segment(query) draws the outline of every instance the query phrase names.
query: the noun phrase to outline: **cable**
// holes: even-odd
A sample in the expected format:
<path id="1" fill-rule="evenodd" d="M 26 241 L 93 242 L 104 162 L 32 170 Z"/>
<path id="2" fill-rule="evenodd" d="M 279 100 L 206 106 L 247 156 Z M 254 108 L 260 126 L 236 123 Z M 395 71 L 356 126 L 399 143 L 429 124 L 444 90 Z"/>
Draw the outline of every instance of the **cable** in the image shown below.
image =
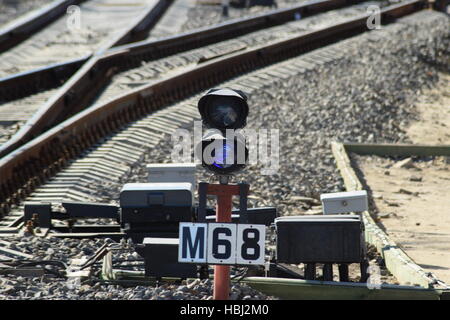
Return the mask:
<path id="1" fill-rule="evenodd" d="M 237 278 L 240 278 L 237 281 L 238 283 L 243 280 L 246 276 L 249 270 L 248 266 L 247 268 L 246 266 L 242 272 L 235 275 L 231 278 L 233 280 Z"/>

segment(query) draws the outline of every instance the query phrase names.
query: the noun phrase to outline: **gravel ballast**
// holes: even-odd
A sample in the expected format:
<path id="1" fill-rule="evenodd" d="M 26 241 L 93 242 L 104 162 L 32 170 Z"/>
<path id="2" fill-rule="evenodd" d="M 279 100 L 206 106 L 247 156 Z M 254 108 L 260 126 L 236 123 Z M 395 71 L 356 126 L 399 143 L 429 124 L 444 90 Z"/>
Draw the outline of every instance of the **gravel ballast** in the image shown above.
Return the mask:
<path id="1" fill-rule="evenodd" d="M 44 267 L 54 272 L 37 277 L 29 277 L 13 275 L 0 275 L 0 300 L 9 299 L 28 299 L 32 300 L 41 299 L 59 300 L 63 299 L 80 300 L 102 300 L 106 299 L 137 300 L 178 300 L 182 299 L 197 300 L 212 300 L 212 281 L 199 279 L 184 281 L 180 284 L 163 283 L 157 286 L 138 286 L 128 287 L 82 280 L 76 278 L 69 280 L 58 276 L 57 272 L 62 273 L 61 267 L 48 266 Z M 71 259 L 78 259 L 91 256 L 105 243 L 112 243 L 111 239 L 99 239 L 95 240 L 85 239 L 80 240 L 71 239 L 42 238 L 30 236 L 25 236 L 21 238 L 7 238 L 3 240 L 11 243 L 7 248 L 34 255 L 33 261 L 52 261 L 57 260 L 69 266 Z M 230 298 L 243 300 L 267 299 L 268 297 L 243 284 L 234 284 L 231 289 Z M 128 269 L 135 264 L 143 264 L 142 258 L 131 250 L 125 250 L 113 253 L 113 262 L 116 267 L 117 261 Z M 95 273 L 101 269 L 101 263 L 93 267 Z M 140 268 L 134 266 L 135 270 Z"/>
<path id="2" fill-rule="evenodd" d="M 238 178 L 247 180 L 251 185 L 251 195 L 250 206 L 276 205 L 282 215 L 303 214 L 315 209 L 313 204 L 300 202 L 298 197 L 306 196 L 317 199 L 321 193 L 343 190 L 343 184 L 334 163 L 330 148 L 331 140 L 362 142 L 407 142 L 408 138 L 402 130 L 414 117 L 414 99 L 422 89 L 433 86 L 438 80 L 437 69 L 449 71 L 450 23 L 448 17 L 438 13 L 424 11 L 384 27 L 379 36 L 364 35 L 354 38 L 359 44 L 357 50 L 349 50 L 346 57 L 285 80 L 268 83 L 264 89 L 253 93 L 249 98 L 250 112 L 248 123 L 251 128 L 280 129 L 280 169 L 276 175 L 260 176 L 260 166 L 250 167 Z M 177 285 L 125 288 L 117 286 L 99 284 L 75 286 L 63 280 L 0 276 L 0 299 L 164 299 L 187 298 L 211 299 L 211 285 L 209 281 Z M 47 254 L 64 261 L 87 253 L 81 250 L 94 251 L 103 244 L 102 240 L 62 240 L 39 239 L 29 240 L 13 240 L 23 242 L 29 253 L 38 254 L 45 258 Z M 141 166 L 134 167 L 125 182 L 147 181 L 146 163 L 169 162 L 172 145 L 165 142 L 147 153 Z M 122 182 L 114 186 L 98 191 L 101 198 L 111 201 L 117 201 Z M 264 299 L 268 297 L 239 286 L 233 298 L 246 299 Z M 198 176 L 199 181 L 205 180 L 209 175 L 202 170 Z"/>
<path id="3" fill-rule="evenodd" d="M 221 5 L 213 5 L 209 4 L 197 5 L 188 11 L 188 18 L 185 24 L 182 26 L 182 30 L 186 31 L 226 21 L 232 19 L 255 15 L 279 8 L 284 8 L 293 6 L 306 1 L 304 0 L 283 0 L 281 1 L 273 1 L 275 2 L 273 6 L 254 5 L 247 8 L 241 8 L 231 5 L 228 9 L 228 16 L 223 16 L 222 12 L 223 10 Z"/>
<path id="4" fill-rule="evenodd" d="M 433 86 L 438 80 L 438 70 L 450 68 L 449 55 L 450 23 L 447 16 L 435 12 L 421 12 L 399 20 L 402 22 L 383 27 L 383 35 L 377 36 L 377 31 L 354 38 L 359 44 L 356 50 L 349 50 L 347 57 L 283 81 L 268 83 L 264 89 L 253 93 L 249 98 L 250 111 L 246 127 L 257 129 L 280 129 L 280 169 L 276 175 L 261 176 L 261 166 L 249 166 L 237 179 L 245 180 L 251 184 L 252 206 L 276 205 L 282 214 L 298 214 L 304 211 L 299 207 L 295 197 L 300 196 L 319 198 L 320 193 L 344 191 L 343 183 L 335 165 L 330 146 L 331 140 L 355 142 L 409 142 L 402 128 L 415 118 L 413 102 L 422 90 Z M 156 149 L 160 152 L 148 152 L 141 166 L 134 168 L 127 181 L 147 181 L 146 163 L 171 162 L 170 155 L 173 147 L 168 136 Z M 209 174 L 202 169 L 198 181 L 209 179 Z M 117 190 L 110 192 L 111 199 L 118 200 L 120 185 Z"/>

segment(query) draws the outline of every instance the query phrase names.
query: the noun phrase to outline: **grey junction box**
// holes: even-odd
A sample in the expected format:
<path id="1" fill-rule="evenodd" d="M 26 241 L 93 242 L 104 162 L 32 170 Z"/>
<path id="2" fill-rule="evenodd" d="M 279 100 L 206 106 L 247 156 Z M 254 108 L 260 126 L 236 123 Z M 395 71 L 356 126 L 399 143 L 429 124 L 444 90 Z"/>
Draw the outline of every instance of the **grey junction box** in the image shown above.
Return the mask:
<path id="1" fill-rule="evenodd" d="M 320 198 L 322 202 L 323 212 L 325 214 L 348 213 L 353 212 L 360 212 L 368 210 L 367 192 L 364 190 L 356 191 L 344 192 L 321 194 Z"/>

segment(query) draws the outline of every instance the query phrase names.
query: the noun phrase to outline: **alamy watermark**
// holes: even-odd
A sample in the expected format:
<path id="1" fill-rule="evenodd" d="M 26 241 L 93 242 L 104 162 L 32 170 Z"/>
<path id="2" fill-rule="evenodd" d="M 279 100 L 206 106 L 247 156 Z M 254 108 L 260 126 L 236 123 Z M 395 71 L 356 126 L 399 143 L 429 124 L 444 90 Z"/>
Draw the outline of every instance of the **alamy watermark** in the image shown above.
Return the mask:
<path id="1" fill-rule="evenodd" d="M 241 135 L 245 138 L 245 142 L 248 149 L 247 165 L 261 165 L 261 175 L 272 175 L 277 173 L 279 169 L 279 153 L 280 149 L 279 140 L 279 129 L 264 129 L 226 130 L 225 135 L 227 142 L 227 146 L 224 146 L 223 141 L 216 141 L 202 151 L 202 149 L 197 147 L 202 143 L 203 134 L 202 121 L 194 121 L 193 139 L 190 131 L 186 129 L 177 129 L 172 135 L 173 148 L 171 154 L 172 161 L 178 163 L 202 163 L 202 158 L 207 164 L 211 164 L 218 159 L 217 155 L 224 155 L 224 148 L 233 149 L 235 144 L 233 142 L 235 137 Z M 245 164 L 245 148 L 237 148 L 237 164 Z M 235 155 L 234 152 L 226 152 L 226 163 L 233 163 Z M 213 132 L 212 128 L 207 132 Z"/>
<path id="2" fill-rule="evenodd" d="M 81 8 L 76 5 L 72 5 L 67 8 L 66 12 L 67 16 L 66 21 L 66 25 L 68 29 L 69 30 L 73 32 L 73 31 L 77 31 L 81 30 L 82 27 L 81 22 Z"/>
<path id="3" fill-rule="evenodd" d="M 377 5 L 371 5 L 367 7 L 366 12 L 371 15 L 367 18 L 366 24 L 368 29 L 371 30 L 380 30 L 381 28 L 381 10 L 379 6 Z"/>

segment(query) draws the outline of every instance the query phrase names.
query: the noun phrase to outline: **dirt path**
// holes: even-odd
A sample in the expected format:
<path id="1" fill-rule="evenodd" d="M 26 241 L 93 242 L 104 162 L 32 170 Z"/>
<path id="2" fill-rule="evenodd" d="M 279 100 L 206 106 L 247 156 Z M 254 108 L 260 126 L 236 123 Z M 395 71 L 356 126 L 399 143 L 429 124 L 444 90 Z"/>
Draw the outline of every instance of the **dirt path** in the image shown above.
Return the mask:
<path id="1" fill-rule="evenodd" d="M 389 235 L 412 259 L 426 270 L 432 272 L 440 279 L 450 285 L 450 157 L 440 157 L 424 159 L 413 159 L 412 165 L 404 167 L 397 167 L 394 160 L 378 157 L 357 157 L 359 166 L 367 183 L 371 189 L 378 212 L 379 219 Z M 419 119 L 411 124 L 406 131 L 412 142 L 416 144 L 445 144 L 450 145 L 450 74 L 440 74 L 441 78 L 437 86 L 423 93 L 416 105 Z"/>
<path id="2" fill-rule="evenodd" d="M 372 191 L 376 206 L 379 211 L 378 216 L 390 237 L 418 264 L 428 271 L 432 272 L 440 279 L 450 285 L 450 165 L 443 156 L 432 160 L 415 160 L 411 168 L 395 168 L 396 161 L 389 159 L 377 157 L 360 157 L 358 162 L 367 183 Z"/>

